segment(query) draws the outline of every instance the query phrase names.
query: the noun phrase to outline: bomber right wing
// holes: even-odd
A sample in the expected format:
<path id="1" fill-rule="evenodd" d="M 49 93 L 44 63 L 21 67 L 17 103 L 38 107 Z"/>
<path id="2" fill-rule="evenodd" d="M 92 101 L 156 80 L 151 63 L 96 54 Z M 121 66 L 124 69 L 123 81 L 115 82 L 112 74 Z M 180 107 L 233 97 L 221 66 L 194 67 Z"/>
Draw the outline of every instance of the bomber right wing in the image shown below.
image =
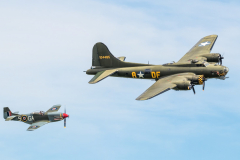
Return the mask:
<path id="1" fill-rule="evenodd" d="M 167 91 L 176 87 L 178 86 L 174 83 L 187 80 L 185 76 L 194 75 L 196 74 L 192 73 L 179 73 L 181 74 L 177 74 L 169 76 L 162 78 L 157 81 L 143 93 L 138 97 L 137 96 L 136 100 L 147 100 L 152 98 Z"/>
<path id="2" fill-rule="evenodd" d="M 115 73 L 119 70 L 116 69 L 110 69 L 112 70 L 107 70 L 98 72 L 88 83 L 93 84 L 94 84 L 102 80 Z"/>

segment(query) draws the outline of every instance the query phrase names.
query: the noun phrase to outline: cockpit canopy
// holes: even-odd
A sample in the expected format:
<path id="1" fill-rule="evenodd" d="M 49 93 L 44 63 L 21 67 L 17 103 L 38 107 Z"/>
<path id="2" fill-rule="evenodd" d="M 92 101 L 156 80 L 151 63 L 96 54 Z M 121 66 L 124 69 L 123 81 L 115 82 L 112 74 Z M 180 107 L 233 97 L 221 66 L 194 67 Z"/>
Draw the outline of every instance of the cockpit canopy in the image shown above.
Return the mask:
<path id="1" fill-rule="evenodd" d="M 32 114 L 39 115 L 44 115 L 46 113 L 43 111 L 35 111 L 33 112 L 32 113 Z"/>

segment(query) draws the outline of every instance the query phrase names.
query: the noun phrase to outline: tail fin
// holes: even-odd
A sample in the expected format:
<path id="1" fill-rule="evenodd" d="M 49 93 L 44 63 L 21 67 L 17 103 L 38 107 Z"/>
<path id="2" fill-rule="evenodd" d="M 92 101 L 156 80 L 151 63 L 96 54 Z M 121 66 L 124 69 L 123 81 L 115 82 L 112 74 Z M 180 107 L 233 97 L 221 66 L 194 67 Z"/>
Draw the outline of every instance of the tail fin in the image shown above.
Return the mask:
<path id="1" fill-rule="evenodd" d="M 3 116 L 5 120 L 7 117 L 12 116 L 12 112 L 11 111 L 8 107 L 4 107 L 3 110 Z"/>
<path id="2" fill-rule="evenodd" d="M 92 66 L 100 66 L 108 68 L 113 68 L 126 67 L 130 67 L 141 66 L 150 65 L 148 64 L 135 63 L 125 62 L 124 61 L 117 59 L 119 58 L 114 57 L 109 50 L 106 45 L 100 42 L 94 45 L 92 53 Z"/>

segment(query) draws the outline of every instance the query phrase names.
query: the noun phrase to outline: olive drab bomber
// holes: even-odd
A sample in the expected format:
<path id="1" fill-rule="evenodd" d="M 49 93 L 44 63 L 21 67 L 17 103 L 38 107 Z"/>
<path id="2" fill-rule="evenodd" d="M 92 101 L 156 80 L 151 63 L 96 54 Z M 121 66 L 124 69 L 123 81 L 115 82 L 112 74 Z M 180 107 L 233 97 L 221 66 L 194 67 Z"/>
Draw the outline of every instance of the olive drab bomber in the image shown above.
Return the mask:
<path id="1" fill-rule="evenodd" d="M 218 53 L 210 53 L 218 36 L 216 35 L 211 35 L 203 38 L 192 47 L 178 62 L 174 63 L 169 63 L 161 65 L 145 64 L 137 63 L 125 62 L 125 57 L 119 57 L 117 58 L 112 55 L 108 49 L 107 46 L 102 43 L 96 43 L 93 48 L 92 55 L 92 65 L 91 69 L 87 70 L 85 74 L 91 75 L 95 75 L 89 82 L 90 84 L 94 84 L 100 81 L 109 76 L 140 79 L 153 79 L 157 81 L 135 100 L 146 100 L 154 97 L 171 89 L 178 90 L 193 90 L 195 95 L 194 85 L 203 85 L 203 91 L 204 89 L 206 80 L 211 78 L 215 78 L 225 80 L 227 74 L 229 70 L 228 67 L 222 65 L 222 55 Z"/>

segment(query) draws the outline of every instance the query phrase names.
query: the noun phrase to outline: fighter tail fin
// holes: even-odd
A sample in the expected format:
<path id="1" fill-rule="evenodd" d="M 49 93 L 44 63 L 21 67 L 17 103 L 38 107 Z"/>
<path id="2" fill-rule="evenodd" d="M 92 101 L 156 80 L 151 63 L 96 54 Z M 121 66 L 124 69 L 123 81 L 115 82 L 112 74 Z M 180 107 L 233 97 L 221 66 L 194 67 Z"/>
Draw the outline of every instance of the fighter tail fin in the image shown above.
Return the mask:
<path id="1" fill-rule="evenodd" d="M 5 120 L 6 118 L 13 115 L 11 111 L 8 107 L 4 107 L 3 110 L 3 116 Z"/>
<path id="2" fill-rule="evenodd" d="M 134 63 L 128 62 L 124 62 L 125 58 L 124 56 L 124 60 L 121 60 L 122 57 L 119 57 L 119 59 L 112 55 L 112 54 L 109 50 L 105 44 L 99 42 L 94 45 L 92 53 L 92 66 L 99 66 L 108 68 L 112 68 L 129 67 L 141 66 L 150 65 L 148 64 Z"/>

